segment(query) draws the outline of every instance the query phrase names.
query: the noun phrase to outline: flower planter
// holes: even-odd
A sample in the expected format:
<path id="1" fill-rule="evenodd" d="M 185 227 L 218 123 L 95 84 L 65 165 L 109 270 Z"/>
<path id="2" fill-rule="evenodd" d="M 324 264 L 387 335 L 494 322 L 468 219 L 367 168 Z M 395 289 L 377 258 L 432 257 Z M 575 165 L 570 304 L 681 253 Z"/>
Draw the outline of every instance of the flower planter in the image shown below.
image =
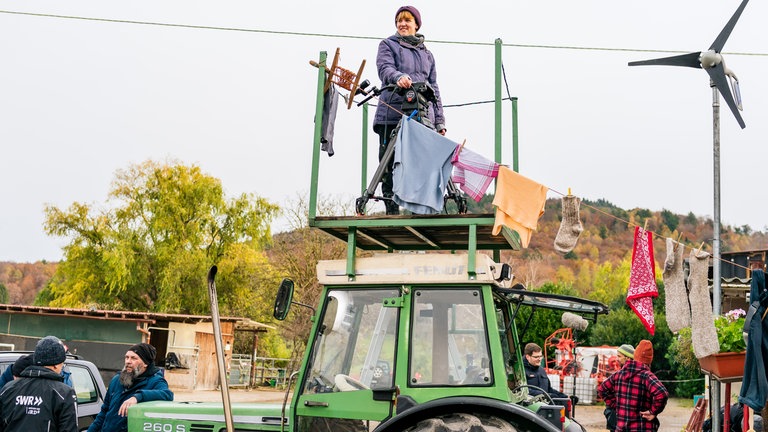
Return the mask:
<path id="1" fill-rule="evenodd" d="M 746 351 L 738 353 L 719 353 L 698 359 L 702 370 L 707 372 L 720 379 L 742 377 L 743 375 Z"/>

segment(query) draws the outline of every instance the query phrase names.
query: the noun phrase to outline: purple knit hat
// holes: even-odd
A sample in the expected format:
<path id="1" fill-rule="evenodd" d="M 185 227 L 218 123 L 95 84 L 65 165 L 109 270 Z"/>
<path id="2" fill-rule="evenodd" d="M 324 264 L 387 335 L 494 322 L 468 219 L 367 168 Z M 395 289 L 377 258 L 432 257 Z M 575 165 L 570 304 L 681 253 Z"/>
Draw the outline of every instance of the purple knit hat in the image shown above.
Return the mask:
<path id="1" fill-rule="evenodd" d="M 421 22 L 422 24 L 420 13 L 414 6 L 407 5 L 409 6 L 403 6 L 398 9 L 395 16 L 396 23 L 398 15 L 402 12 L 406 11 L 410 12 L 413 16 L 415 21 L 417 31 L 421 26 Z"/>

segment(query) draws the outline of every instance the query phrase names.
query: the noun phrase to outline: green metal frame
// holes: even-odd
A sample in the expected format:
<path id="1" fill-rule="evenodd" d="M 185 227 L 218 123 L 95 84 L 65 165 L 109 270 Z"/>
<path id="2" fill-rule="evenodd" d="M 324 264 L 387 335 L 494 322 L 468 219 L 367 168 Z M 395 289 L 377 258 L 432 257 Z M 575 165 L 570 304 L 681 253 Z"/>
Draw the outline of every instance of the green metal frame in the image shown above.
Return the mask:
<path id="1" fill-rule="evenodd" d="M 323 229 L 347 227 L 346 240 L 348 244 L 347 259 L 347 275 L 353 280 L 355 276 L 355 252 L 357 245 L 358 228 L 374 227 L 467 226 L 469 231 L 467 242 L 470 270 L 475 268 L 475 255 L 478 247 L 477 226 L 493 225 L 495 219 L 486 215 L 479 215 L 475 218 L 470 217 L 433 219 L 435 220 L 393 218 L 372 220 L 367 218 L 335 220 L 317 220 L 317 202 L 321 128 L 321 122 L 316 120 L 314 130 L 308 222 L 310 227 Z M 502 160 L 502 39 L 495 39 L 495 109 L 494 160 L 499 164 Z M 362 111 L 362 127 L 361 192 L 364 192 L 367 185 L 368 131 L 368 104 L 364 104 Z M 319 55 L 315 112 L 315 118 L 321 118 L 324 95 L 323 91 L 326 78 L 326 69 L 327 51 L 321 51 Z M 512 147 L 513 169 L 518 172 L 518 119 L 517 98 L 512 98 Z M 502 233 L 512 248 L 519 244 L 519 239 L 513 231 L 504 226 Z M 493 248 L 494 258 L 498 260 L 500 255 L 500 248 Z M 476 276 L 471 272 L 467 275 L 471 281 Z"/>

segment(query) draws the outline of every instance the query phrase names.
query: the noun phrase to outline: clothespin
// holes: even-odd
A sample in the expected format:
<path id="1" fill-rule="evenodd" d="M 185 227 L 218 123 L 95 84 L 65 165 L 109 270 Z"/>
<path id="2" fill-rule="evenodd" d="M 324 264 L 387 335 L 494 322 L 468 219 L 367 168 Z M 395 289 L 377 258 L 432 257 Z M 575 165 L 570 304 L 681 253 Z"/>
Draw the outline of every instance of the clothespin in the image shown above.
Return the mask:
<path id="1" fill-rule="evenodd" d="M 702 242 L 696 251 L 696 253 L 694 254 L 698 255 L 701 251 L 704 245 L 704 242 Z"/>
<path id="2" fill-rule="evenodd" d="M 644 232 L 647 231 L 648 219 L 645 219 L 644 226 L 643 225 L 643 230 Z"/>
<path id="3" fill-rule="evenodd" d="M 682 237 L 682 233 L 680 232 L 678 235 L 677 241 L 676 242 L 673 248 L 673 251 L 677 252 L 676 251 L 680 243 L 681 237 Z"/>
<path id="4" fill-rule="evenodd" d="M 463 148 L 466 143 L 466 139 L 465 138 L 459 147 L 456 154 L 458 156 L 461 152 Z"/>
<path id="5" fill-rule="evenodd" d="M 568 194 L 566 195 L 570 197 L 572 195 L 570 186 L 568 189 Z"/>

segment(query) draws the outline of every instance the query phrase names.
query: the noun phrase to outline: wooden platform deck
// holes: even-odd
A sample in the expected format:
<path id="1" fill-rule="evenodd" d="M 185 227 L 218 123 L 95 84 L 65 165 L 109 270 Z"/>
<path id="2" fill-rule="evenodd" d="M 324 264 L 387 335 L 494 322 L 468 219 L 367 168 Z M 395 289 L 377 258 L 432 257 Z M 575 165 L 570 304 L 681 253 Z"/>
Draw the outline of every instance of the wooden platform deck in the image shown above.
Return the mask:
<path id="1" fill-rule="evenodd" d="M 309 224 L 345 242 L 354 242 L 356 247 L 365 250 L 520 250 L 519 235 L 504 226 L 498 236 L 492 234 L 494 214 L 441 214 L 439 215 L 410 215 L 388 216 L 384 215 L 317 217 Z"/>

